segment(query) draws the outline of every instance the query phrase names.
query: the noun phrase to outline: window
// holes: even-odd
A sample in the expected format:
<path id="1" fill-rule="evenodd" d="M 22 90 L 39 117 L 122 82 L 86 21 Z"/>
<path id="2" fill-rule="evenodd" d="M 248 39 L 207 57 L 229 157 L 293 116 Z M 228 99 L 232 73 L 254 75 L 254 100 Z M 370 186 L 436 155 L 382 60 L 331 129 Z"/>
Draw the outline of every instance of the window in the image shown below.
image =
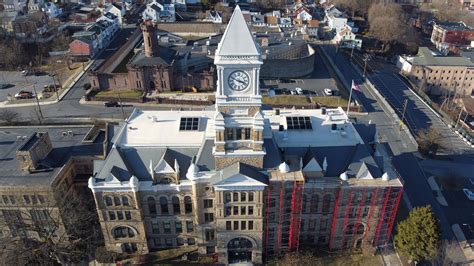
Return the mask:
<path id="1" fill-rule="evenodd" d="M 232 128 L 227 128 L 226 130 L 225 128 L 226 135 L 226 139 L 228 140 L 232 140 L 236 139 L 234 137 L 234 129 Z"/>
<path id="2" fill-rule="evenodd" d="M 198 130 L 199 118 L 182 117 L 180 121 L 180 130 L 187 131 L 194 131 Z"/>
<path id="3" fill-rule="evenodd" d="M 156 208 L 155 199 L 150 197 L 151 198 L 148 198 L 147 202 L 149 211 L 151 215 L 156 215 L 157 211 Z"/>
<path id="4" fill-rule="evenodd" d="M 248 196 L 248 200 L 249 202 L 253 202 L 254 200 L 254 192 L 249 192 Z"/>
<path id="5" fill-rule="evenodd" d="M 235 192 L 233 194 L 233 202 L 238 202 L 239 199 L 238 194 L 239 193 Z"/>
<path id="6" fill-rule="evenodd" d="M 105 198 L 104 196 L 105 205 L 108 206 L 112 206 L 112 201 L 111 197 L 107 196 Z"/>
<path id="7" fill-rule="evenodd" d="M 239 214 L 238 211 L 238 206 L 233 206 L 233 215 L 238 215 Z"/>
<path id="8" fill-rule="evenodd" d="M 206 223 L 213 222 L 214 220 L 214 214 L 212 213 L 204 213 L 204 219 Z"/>
<path id="9" fill-rule="evenodd" d="M 223 203 L 229 203 L 231 200 L 231 196 L 230 192 L 226 192 L 224 195 L 224 198 L 225 202 Z"/>
<path id="10" fill-rule="evenodd" d="M 242 230 L 246 230 L 246 221 L 241 221 L 241 225 L 240 229 Z"/>
<path id="11" fill-rule="evenodd" d="M 207 255 L 214 254 L 215 252 L 215 246 L 206 246 L 206 253 Z"/>
<path id="12" fill-rule="evenodd" d="M 238 140 L 241 140 L 242 138 L 242 130 L 241 128 L 237 128 L 236 131 L 236 138 L 234 139 Z"/>
<path id="13" fill-rule="evenodd" d="M 171 238 L 166 238 L 165 241 L 166 246 L 173 246 L 173 242 Z"/>
<path id="14" fill-rule="evenodd" d="M 125 211 L 125 220 L 132 220 L 132 213 L 131 215 L 130 211 Z"/>
<path id="15" fill-rule="evenodd" d="M 236 230 L 240 229 L 239 228 L 239 222 L 237 221 L 232 222 L 235 223 L 233 225 L 233 229 Z"/>
<path id="16" fill-rule="evenodd" d="M 324 213 L 328 213 L 330 208 L 332 197 L 330 194 L 326 194 L 323 198 L 323 202 L 322 211 Z"/>
<path id="17" fill-rule="evenodd" d="M 168 201 L 166 197 L 160 197 L 160 202 L 161 214 L 165 214 L 167 215 L 169 214 L 168 205 Z"/>
<path id="18" fill-rule="evenodd" d="M 183 246 L 184 244 L 184 239 L 182 238 L 177 238 L 177 245 L 179 246 Z"/>
<path id="19" fill-rule="evenodd" d="M 9 200 L 7 196 L 3 195 L 2 197 L 4 204 L 8 204 L 9 202 Z"/>
<path id="20" fill-rule="evenodd" d="M 215 237 L 215 234 L 214 229 L 205 229 L 205 237 L 206 241 L 213 241 Z"/>
<path id="21" fill-rule="evenodd" d="M 246 200 L 247 196 L 247 193 L 243 192 L 241 192 L 241 197 L 240 198 L 241 202 L 246 202 L 247 198 Z"/>
<path id="22" fill-rule="evenodd" d="M 276 205 L 276 199 L 274 198 L 270 198 L 269 208 L 270 206 L 270 208 L 274 208 Z"/>
<path id="23" fill-rule="evenodd" d="M 184 198 L 185 208 L 185 213 L 187 214 L 192 213 L 192 202 L 191 197 L 187 196 Z"/>
<path id="24" fill-rule="evenodd" d="M 248 206 L 248 215 L 253 215 L 253 206 Z"/>
<path id="25" fill-rule="evenodd" d="M 169 221 L 165 222 L 163 222 L 164 233 L 171 233 L 171 225 Z"/>
<path id="26" fill-rule="evenodd" d="M 23 197 L 26 204 L 30 204 L 30 199 L 28 195 L 24 195 Z"/>
<path id="27" fill-rule="evenodd" d="M 194 245 L 195 243 L 195 239 L 193 238 L 187 238 L 187 241 L 188 245 Z"/>
<path id="28" fill-rule="evenodd" d="M 181 213 L 180 208 L 180 202 L 178 197 L 176 196 L 175 195 L 172 199 L 173 209 L 173 213 L 175 214 L 179 214 Z"/>
<path id="29" fill-rule="evenodd" d="M 131 238 L 135 236 L 135 234 L 133 230 L 132 229 L 128 227 L 121 226 L 114 229 L 113 234 L 115 238 Z"/>
<path id="30" fill-rule="evenodd" d="M 109 216 L 109 220 L 115 220 L 116 219 L 115 212 L 111 211 L 108 212 Z"/>
<path id="31" fill-rule="evenodd" d="M 245 206 L 241 206 L 240 215 L 246 215 L 246 207 Z"/>
<path id="32" fill-rule="evenodd" d="M 231 221 L 226 221 L 226 230 L 232 230 L 232 225 Z"/>
<path id="33" fill-rule="evenodd" d="M 118 220 L 123 220 L 124 218 L 123 212 L 119 211 L 118 210 L 117 215 Z"/>
<path id="34" fill-rule="evenodd" d="M 231 215 L 231 211 L 232 207 L 231 206 L 227 206 L 225 209 L 225 217 L 227 217 Z"/>
<path id="35" fill-rule="evenodd" d="M 312 129 L 312 126 L 310 117 L 286 117 L 287 127 L 288 130 L 299 129 Z"/>
<path id="36" fill-rule="evenodd" d="M 118 196 L 114 196 L 114 205 L 117 206 L 121 205 L 120 198 Z"/>
<path id="37" fill-rule="evenodd" d="M 38 202 L 36 195 L 32 195 L 31 198 L 33 204 L 37 204 Z"/>
<path id="38" fill-rule="evenodd" d="M 157 222 L 152 222 L 151 226 L 152 228 L 152 233 L 155 234 L 159 234 L 160 232 L 159 227 L 159 223 Z"/>
<path id="39" fill-rule="evenodd" d="M 245 137 L 244 135 L 245 139 L 246 140 L 250 140 L 251 136 L 251 128 L 246 128 L 244 129 Z"/>
<path id="40" fill-rule="evenodd" d="M 193 222 L 191 221 L 186 221 L 187 233 L 193 232 Z"/>
<path id="41" fill-rule="evenodd" d="M 204 208 L 212 208 L 213 206 L 213 200 L 211 199 L 204 199 Z"/>
<path id="42" fill-rule="evenodd" d="M 122 196 L 122 204 L 125 206 L 129 206 L 130 205 L 129 200 L 130 199 L 126 196 Z"/>
<path id="43" fill-rule="evenodd" d="M 317 213 L 319 208 L 318 209 L 319 200 L 319 196 L 315 194 L 311 196 L 310 207 L 310 212 L 313 213 Z"/>
<path id="44" fill-rule="evenodd" d="M 249 221 L 248 224 L 248 230 L 253 230 L 253 221 Z"/>
<path id="45" fill-rule="evenodd" d="M 180 221 L 176 221 L 175 223 L 175 227 L 176 233 L 182 233 L 183 229 L 182 231 L 182 222 Z"/>

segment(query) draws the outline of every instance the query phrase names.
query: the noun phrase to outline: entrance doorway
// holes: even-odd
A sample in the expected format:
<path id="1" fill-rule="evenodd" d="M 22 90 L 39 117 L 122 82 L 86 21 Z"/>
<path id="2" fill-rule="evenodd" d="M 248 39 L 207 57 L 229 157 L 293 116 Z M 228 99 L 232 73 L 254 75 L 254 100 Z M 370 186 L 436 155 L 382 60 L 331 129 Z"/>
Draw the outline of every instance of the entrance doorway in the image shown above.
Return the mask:
<path id="1" fill-rule="evenodd" d="M 252 260 L 252 250 L 253 246 L 250 240 L 246 238 L 235 238 L 230 241 L 229 242 L 227 246 L 228 250 L 228 263 L 238 263 L 251 262 Z"/>

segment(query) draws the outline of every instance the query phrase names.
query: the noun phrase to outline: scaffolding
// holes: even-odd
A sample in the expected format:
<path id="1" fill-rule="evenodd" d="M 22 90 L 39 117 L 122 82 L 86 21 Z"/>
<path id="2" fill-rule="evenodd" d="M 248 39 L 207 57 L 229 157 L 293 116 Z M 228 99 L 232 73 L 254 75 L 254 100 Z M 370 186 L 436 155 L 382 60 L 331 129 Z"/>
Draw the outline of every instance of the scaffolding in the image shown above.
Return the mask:
<path id="1" fill-rule="evenodd" d="M 341 194 L 341 190 L 339 188 L 339 190 L 336 197 L 336 201 L 334 209 L 333 218 L 331 226 L 330 238 L 329 243 L 329 248 L 332 249 L 333 249 L 334 241 L 334 237 L 337 223 L 337 219 L 339 208 L 339 202 Z"/>
<path id="2" fill-rule="evenodd" d="M 351 211 L 351 207 L 353 195 L 353 194 L 352 190 L 349 195 L 349 199 L 347 203 L 345 211 L 343 227 L 342 228 L 342 238 L 341 243 L 342 247 L 345 247 L 345 239 L 348 222 L 349 215 Z M 337 221 L 336 222 L 337 224 Z"/>
<path id="3" fill-rule="evenodd" d="M 374 242 L 376 246 L 382 246 L 386 245 L 390 237 L 398 207 L 401 197 L 403 193 L 403 189 L 401 188 L 396 189 L 389 187 L 386 193 L 382 209 L 376 234 L 375 238 L 375 242 Z"/>
<path id="4" fill-rule="evenodd" d="M 302 214 L 302 201 L 303 187 L 304 183 L 300 181 L 294 181 L 292 194 L 291 211 L 290 227 L 289 236 L 289 251 L 297 251 L 299 247 L 300 230 Z"/>
<path id="5" fill-rule="evenodd" d="M 269 228 L 270 222 L 269 224 L 270 208 L 270 194 L 271 190 L 270 186 L 268 186 L 267 193 L 267 198 L 266 217 L 266 223 L 265 242 L 265 247 L 264 245 L 265 251 L 265 255 L 267 259 L 268 257 L 268 252 L 269 248 L 268 244 L 269 234 Z"/>
<path id="6" fill-rule="evenodd" d="M 373 216 L 375 210 L 375 206 L 379 195 L 379 190 L 381 190 L 377 187 L 375 191 L 375 195 L 373 197 L 371 201 L 369 212 L 366 224 L 367 224 L 367 228 L 364 234 L 363 239 L 364 240 L 366 240 L 371 227 L 371 225 L 370 223 Z"/>

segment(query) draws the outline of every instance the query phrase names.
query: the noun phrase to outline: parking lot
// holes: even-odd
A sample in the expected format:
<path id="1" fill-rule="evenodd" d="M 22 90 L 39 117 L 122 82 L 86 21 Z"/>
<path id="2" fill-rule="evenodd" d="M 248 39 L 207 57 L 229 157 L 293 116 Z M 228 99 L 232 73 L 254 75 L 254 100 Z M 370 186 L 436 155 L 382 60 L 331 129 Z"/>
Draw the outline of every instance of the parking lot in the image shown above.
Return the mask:
<path id="1" fill-rule="evenodd" d="M 37 93 L 40 95 L 45 85 L 49 85 L 53 83 L 52 77 L 45 73 L 40 73 L 40 75 L 35 75 L 31 74 L 26 76 L 23 76 L 20 71 L 0 71 L 0 84 L 9 84 L 9 86 L 0 90 L 0 101 L 2 102 L 8 100 L 8 94 L 13 98 L 15 94 L 23 90 L 33 92 L 33 85 L 35 85 Z"/>
<path id="2" fill-rule="evenodd" d="M 321 56 L 317 53 L 315 57 L 315 64 L 314 71 L 307 77 L 300 78 L 296 79 L 274 80 L 263 80 L 262 88 L 266 89 L 273 88 L 277 95 L 284 94 L 291 94 L 291 91 L 297 88 L 302 88 L 304 95 L 317 96 L 328 96 L 324 93 L 324 89 L 327 88 L 334 92 L 334 95 L 339 95 L 339 93 L 335 80 L 332 78 L 322 60 Z"/>

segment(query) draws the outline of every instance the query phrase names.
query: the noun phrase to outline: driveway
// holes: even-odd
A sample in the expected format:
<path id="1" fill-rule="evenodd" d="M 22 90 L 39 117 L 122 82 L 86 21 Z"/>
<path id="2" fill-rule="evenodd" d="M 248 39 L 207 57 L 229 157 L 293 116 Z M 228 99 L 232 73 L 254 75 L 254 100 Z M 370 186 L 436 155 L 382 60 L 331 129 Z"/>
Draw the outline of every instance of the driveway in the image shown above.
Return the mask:
<path id="1" fill-rule="evenodd" d="M 45 85 L 53 84 L 52 77 L 45 73 L 39 76 L 31 75 L 23 76 L 20 71 L 0 71 L 0 83 L 5 84 L 11 84 L 12 86 L 5 88 L 0 90 L 0 101 L 4 101 L 8 100 L 8 95 L 11 95 L 12 97 L 21 90 L 25 90 L 33 92 L 33 85 L 35 85 L 37 93 L 40 94 L 42 91 Z M 35 101 L 32 98 L 31 101 Z"/>

